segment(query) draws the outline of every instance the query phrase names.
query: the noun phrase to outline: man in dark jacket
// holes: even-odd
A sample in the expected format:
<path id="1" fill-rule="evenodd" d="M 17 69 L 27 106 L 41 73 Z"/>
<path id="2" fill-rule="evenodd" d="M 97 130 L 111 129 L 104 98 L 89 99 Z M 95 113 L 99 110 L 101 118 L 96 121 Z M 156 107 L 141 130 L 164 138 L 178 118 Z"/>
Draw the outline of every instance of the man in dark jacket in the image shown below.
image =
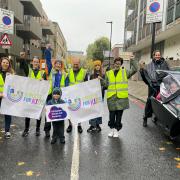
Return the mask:
<path id="1" fill-rule="evenodd" d="M 147 127 L 147 119 L 150 117 L 152 117 L 152 110 L 151 101 L 150 97 L 153 96 L 155 97 L 159 91 L 160 89 L 160 84 L 162 81 L 162 79 L 167 75 L 162 73 L 161 74 L 157 74 L 156 70 L 169 70 L 168 64 L 166 62 L 161 56 L 161 54 L 159 50 L 156 50 L 153 54 L 153 61 L 148 64 L 146 69 L 142 68 L 140 68 L 140 73 L 144 82 L 148 85 L 148 96 L 146 104 L 145 109 L 143 120 L 143 126 L 146 127 Z"/>

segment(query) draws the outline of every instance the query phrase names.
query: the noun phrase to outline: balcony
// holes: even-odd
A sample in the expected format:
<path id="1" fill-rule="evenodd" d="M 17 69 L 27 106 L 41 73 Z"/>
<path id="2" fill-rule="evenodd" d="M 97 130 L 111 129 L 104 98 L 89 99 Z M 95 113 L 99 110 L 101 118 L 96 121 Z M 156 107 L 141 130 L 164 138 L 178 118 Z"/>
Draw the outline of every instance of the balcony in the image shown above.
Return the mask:
<path id="1" fill-rule="evenodd" d="M 35 56 L 39 56 L 37 57 L 42 58 L 42 53 L 41 48 L 38 48 L 32 45 L 30 45 L 30 59 L 31 59 Z"/>
<path id="2" fill-rule="evenodd" d="M 129 47 L 136 44 L 136 36 L 132 35 L 126 42 L 125 44 L 127 45 L 125 45 L 127 49 Z"/>
<path id="3" fill-rule="evenodd" d="M 42 37 L 42 29 L 40 25 L 37 21 L 34 20 L 32 16 L 25 15 L 24 18 L 24 24 L 22 25 L 17 25 L 16 28 L 18 36 L 22 37 L 24 39 L 31 39 L 40 40 Z"/>
<path id="4" fill-rule="evenodd" d="M 24 14 L 26 15 L 30 15 L 36 17 L 41 17 L 42 15 L 42 5 L 40 1 L 41 0 L 20 0 L 21 2 L 24 6 Z"/>
<path id="5" fill-rule="evenodd" d="M 20 52 L 24 51 L 23 50 L 23 40 L 17 36 L 15 35 L 9 35 L 9 37 L 12 42 L 12 46 L 8 51 L 9 55 L 15 56 L 18 57 L 20 56 Z M 0 47 L 0 53 L 4 53 L 5 55 L 5 50 Z M 2 35 L 0 32 L 0 36 Z"/>
<path id="6" fill-rule="evenodd" d="M 135 25 L 135 21 L 134 21 L 137 17 L 137 11 L 133 11 L 127 18 L 125 24 L 126 27 L 128 31 L 133 31 Z"/>
<path id="7" fill-rule="evenodd" d="M 137 2 L 136 1 L 138 0 L 127 0 L 127 5 L 128 9 L 134 10 L 136 6 Z"/>
<path id="8" fill-rule="evenodd" d="M 24 23 L 23 22 L 23 15 L 24 11 L 23 10 L 23 6 L 20 2 L 19 0 L 13 1 L 15 0 L 0 0 L 0 7 L 4 9 L 7 9 L 14 12 L 14 17 L 15 23 L 20 24 Z"/>
<path id="9" fill-rule="evenodd" d="M 177 0 L 176 7 L 175 19 L 176 19 L 180 18 L 180 0 Z"/>
<path id="10" fill-rule="evenodd" d="M 54 34 L 53 31 L 53 25 L 51 21 L 43 21 L 41 22 L 42 32 L 43 36 L 49 35 L 53 35 Z"/>

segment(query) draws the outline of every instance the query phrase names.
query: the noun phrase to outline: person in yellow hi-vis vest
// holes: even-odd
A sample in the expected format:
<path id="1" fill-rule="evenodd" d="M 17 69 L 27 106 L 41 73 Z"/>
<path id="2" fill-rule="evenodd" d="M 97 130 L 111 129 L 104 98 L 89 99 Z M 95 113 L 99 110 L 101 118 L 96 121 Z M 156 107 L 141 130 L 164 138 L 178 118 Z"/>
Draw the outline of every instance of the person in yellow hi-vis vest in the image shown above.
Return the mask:
<path id="1" fill-rule="evenodd" d="M 50 86 L 49 95 L 50 93 L 52 98 L 52 93 L 55 88 L 60 88 L 58 89 L 65 87 L 69 85 L 68 76 L 68 75 L 65 71 L 63 61 L 59 60 L 55 60 L 53 69 L 52 69 L 48 79 L 50 83 Z M 48 138 L 50 137 L 51 123 L 52 122 L 46 122 L 46 117 L 45 120 L 45 124 L 44 129 L 45 133 L 45 137 Z M 49 98 L 47 102 L 50 100 Z"/>
<path id="2" fill-rule="evenodd" d="M 130 61 L 130 65 L 131 69 L 130 70 L 126 70 L 122 65 L 123 63 L 123 59 L 121 58 L 116 58 L 114 61 L 114 69 L 107 71 L 106 74 L 104 83 L 107 88 L 107 102 L 110 115 L 108 125 L 111 129 L 112 131 L 107 135 L 110 137 L 118 137 L 119 135 L 119 131 L 122 127 L 121 118 L 122 120 L 122 115 L 124 110 L 129 108 L 128 91 L 128 79 L 137 72 L 138 66 L 137 68 L 137 64 L 135 60 L 132 60 L 134 56 L 132 56 Z"/>
<path id="3" fill-rule="evenodd" d="M 2 100 L 3 96 L 4 98 L 3 90 L 4 92 L 4 87 L 5 79 L 8 74 L 14 74 L 14 70 L 12 68 L 11 64 L 10 59 L 6 57 L 2 57 L 0 61 L 0 105 Z M 11 116 L 9 115 L 5 115 L 5 135 L 4 133 L 5 138 L 9 139 L 11 136 L 10 130 L 11 120 Z"/>
<path id="4" fill-rule="evenodd" d="M 77 59 L 73 59 L 73 68 L 69 70 L 69 76 L 68 74 L 69 79 L 69 83 L 70 87 L 72 85 L 78 84 L 83 82 L 88 81 L 88 77 L 87 73 L 85 69 L 81 68 L 80 61 L 78 58 Z M 68 132 L 68 133 L 72 131 L 72 124 L 70 120 L 69 121 L 69 125 L 66 131 Z M 81 126 L 81 123 L 79 123 L 78 126 L 78 132 L 81 133 L 83 132 L 83 130 Z"/>
<path id="5" fill-rule="evenodd" d="M 21 62 L 21 67 L 24 71 L 24 72 L 27 77 L 39 80 L 46 80 L 46 73 L 44 71 L 40 70 L 40 60 L 38 56 L 34 56 L 32 60 L 32 64 L 31 62 L 32 67 L 30 67 L 27 63 L 27 61 L 23 60 Z M 25 121 L 25 128 L 23 134 L 22 132 L 22 137 L 24 137 L 28 136 L 29 132 L 30 122 L 30 118 L 27 118 L 26 116 Z M 40 131 L 41 117 L 38 121 L 37 119 L 36 126 L 36 136 L 39 136 L 40 135 Z"/>

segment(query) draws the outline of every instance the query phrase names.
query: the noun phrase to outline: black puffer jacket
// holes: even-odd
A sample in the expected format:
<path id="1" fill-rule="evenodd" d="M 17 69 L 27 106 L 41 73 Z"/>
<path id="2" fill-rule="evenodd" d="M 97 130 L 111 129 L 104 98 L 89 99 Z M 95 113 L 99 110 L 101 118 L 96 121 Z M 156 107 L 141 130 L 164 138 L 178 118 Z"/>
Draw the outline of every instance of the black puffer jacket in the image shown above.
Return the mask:
<path id="1" fill-rule="evenodd" d="M 144 82 L 149 85 L 153 87 L 156 86 L 160 86 L 160 84 L 162 81 L 162 79 L 167 75 L 164 73 L 157 74 L 156 71 L 157 70 L 169 70 L 169 67 L 167 63 L 164 59 L 165 58 L 161 58 L 161 59 L 157 61 L 153 59 L 151 63 L 148 64 L 146 69 L 142 69 L 141 68 L 140 73 Z"/>

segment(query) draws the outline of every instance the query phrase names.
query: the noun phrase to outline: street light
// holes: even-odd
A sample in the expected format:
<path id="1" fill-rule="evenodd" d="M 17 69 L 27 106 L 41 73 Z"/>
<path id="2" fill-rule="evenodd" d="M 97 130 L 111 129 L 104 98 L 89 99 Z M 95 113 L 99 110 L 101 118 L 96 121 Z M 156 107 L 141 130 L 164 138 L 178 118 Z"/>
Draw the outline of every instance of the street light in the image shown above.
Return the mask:
<path id="1" fill-rule="evenodd" d="M 108 67 L 110 70 L 110 64 L 111 50 L 111 46 L 112 32 L 112 23 L 114 22 L 110 21 L 109 22 L 105 22 L 111 24 L 110 38 L 110 42 L 109 51 L 109 67 Z"/>

